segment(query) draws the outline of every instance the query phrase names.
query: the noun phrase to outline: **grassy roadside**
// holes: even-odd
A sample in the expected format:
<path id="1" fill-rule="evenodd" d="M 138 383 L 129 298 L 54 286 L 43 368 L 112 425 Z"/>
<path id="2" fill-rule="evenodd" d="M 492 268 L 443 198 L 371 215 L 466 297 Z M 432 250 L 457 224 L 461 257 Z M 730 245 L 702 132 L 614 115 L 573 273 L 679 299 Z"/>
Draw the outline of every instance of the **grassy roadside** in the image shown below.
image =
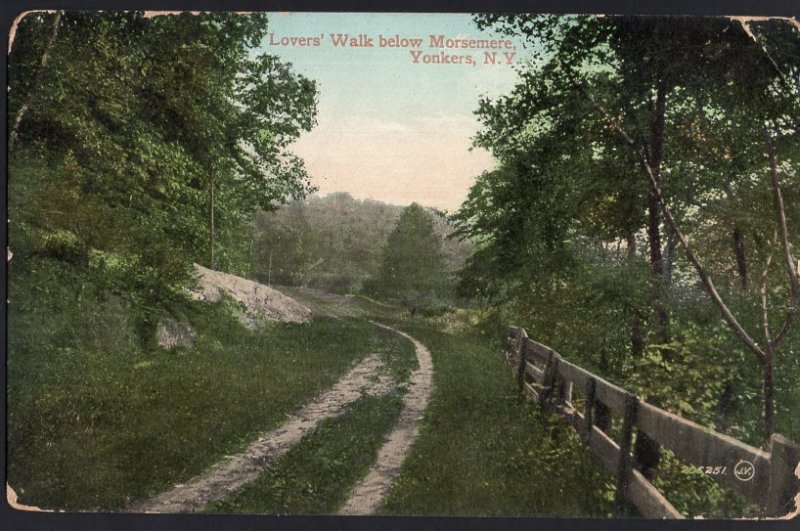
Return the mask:
<path id="1" fill-rule="evenodd" d="M 390 361 L 394 352 L 407 352 L 411 347 L 403 338 L 364 322 L 319 317 L 307 325 L 269 324 L 255 333 L 245 329 L 235 320 L 235 312 L 224 304 L 189 303 L 183 313 L 199 330 L 196 346 L 172 352 L 148 350 L 132 343 L 98 344 L 85 340 L 65 319 L 84 324 L 87 336 L 94 332 L 69 301 L 34 291 L 30 294 L 38 301 L 54 299 L 52 306 L 26 307 L 14 298 L 9 316 L 8 389 L 8 480 L 23 503 L 48 508 L 71 510 L 117 510 L 198 474 L 225 455 L 240 450 L 260 432 L 273 428 L 314 394 L 333 385 L 356 361 L 375 351 L 381 352 Z M 47 323 L 49 336 L 43 337 L 37 323 Z M 399 359 L 390 370 L 408 370 Z"/>
<path id="2" fill-rule="evenodd" d="M 520 400 L 514 385 L 514 380 L 500 357 L 502 346 L 485 338 L 475 328 L 451 326 L 444 332 L 432 324 L 418 320 L 388 323 L 410 334 L 428 346 L 433 357 L 435 391 L 419 436 L 382 510 L 387 515 L 532 516 L 605 517 L 612 511 L 608 495 L 613 478 L 594 462 L 579 440 L 566 425 L 541 413 L 535 406 Z"/>
<path id="3" fill-rule="evenodd" d="M 402 398 L 412 371 L 418 367 L 415 349 L 411 343 L 393 334 L 403 344 L 388 343 L 377 336 L 372 339 L 370 350 L 379 354 L 389 375 L 397 385 L 396 390 L 383 397 L 364 396 L 341 415 L 324 421 L 314 432 L 305 437 L 282 458 L 268 468 L 259 478 L 225 499 L 208 505 L 204 512 L 225 513 L 295 514 L 334 514 L 346 500 L 353 488 L 365 475 L 374 461 L 386 435 L 395 423 L 402 407 Z"/>
<path id="4" fill-rule="evenodd" d="M 340 508 L 357 482 L 365 475 L 374 460 L 386 434 L 393 425 L 401 408 L 402 402 L 398 393 L 381 397 L 365 397 L 354 404 L 341 416 L 326 420 L 317 430 L 305 437 L 280 460 L 255 480 L 224 500 L 210 504 L 204 512 L 229 513 L 292 514 L 333 514 Z"/>

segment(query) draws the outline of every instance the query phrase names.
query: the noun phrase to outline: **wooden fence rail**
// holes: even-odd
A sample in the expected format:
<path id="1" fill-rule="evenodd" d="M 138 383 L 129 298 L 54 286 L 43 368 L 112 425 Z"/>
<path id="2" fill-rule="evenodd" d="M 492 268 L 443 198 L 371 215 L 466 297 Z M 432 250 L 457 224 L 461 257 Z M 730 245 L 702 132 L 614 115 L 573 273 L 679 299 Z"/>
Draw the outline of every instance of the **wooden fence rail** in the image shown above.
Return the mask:
<path id="1" fill-rule="evenodd" d="M 645 518 L 684 518 L 644 475 L 646 467 L 636 461 L 632 453 L 633 438 L 644 434 L 685 461 L 697 466 L 710 477 L 759 506 L 762 516 L 782 516 L 794 510 L 794 497 L 800 490 L 800 479 L 794 474 L 800 460 L 800 446 L 779 435 L 772 435 L 769 452 L 751 446 L 647 403 L 629 392 L 584 369 L 565 360 L 554 350 L 529 338 L 524 328 L 509 327 L 507 361 L 513 365 L 520 389 L 544 406 L 555 409 L 581 436 L 593 453 L 617 478 L 616 504 L 618 512 L 622 510 L 624 498 L 630 501 Z M 618 443 L 611 436 L 611 411 L 623 420 Z M 575 407 L 572 396 L 577 392 L 583 395 L 582 412 Z"/>

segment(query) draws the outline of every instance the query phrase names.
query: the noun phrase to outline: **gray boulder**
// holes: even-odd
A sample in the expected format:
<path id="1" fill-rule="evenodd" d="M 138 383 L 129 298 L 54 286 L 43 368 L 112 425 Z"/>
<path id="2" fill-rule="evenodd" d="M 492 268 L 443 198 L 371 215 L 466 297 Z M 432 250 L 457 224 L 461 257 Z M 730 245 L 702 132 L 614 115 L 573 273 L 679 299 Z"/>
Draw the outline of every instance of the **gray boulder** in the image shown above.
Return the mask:
<path id="1" fill-rule="evenodd" d="M 159 346 L 167 350 L 172 350 L 179 347 L 192 347 L 196 341 L 197 335 L 197 331 L 188 323 L 182 323 L 170 318 L 162 318 L 159 322 L 156 334 L 156 338 Z"/>

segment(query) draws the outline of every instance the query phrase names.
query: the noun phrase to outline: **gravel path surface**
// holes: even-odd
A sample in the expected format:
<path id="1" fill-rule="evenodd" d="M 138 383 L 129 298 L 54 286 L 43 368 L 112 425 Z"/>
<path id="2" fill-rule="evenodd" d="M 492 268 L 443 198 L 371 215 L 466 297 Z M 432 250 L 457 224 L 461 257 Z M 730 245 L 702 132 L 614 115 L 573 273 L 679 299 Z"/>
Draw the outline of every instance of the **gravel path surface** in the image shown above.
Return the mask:
<path id="1" fill-rule="evenodd" d="M 364 393 L 376 396 L 386 395 L 395 385 L 382 369 L 382 363 L 376 354 L 364 360 L 343 377 L 335 386 L 309 402 L 298 412 L 290 416 L 286 422 L 276 429 L 264 434 L 248 446 L 244 452 L 229 457 L 212 466 L 209 471 L 183 484 L 177 484 L 173 488 L 129 509 L 130 512 L 176 513 L 198 511 L 210 502 L 221 499 L 258 477 L 271 463 L 285 454 L 304 436 L 312 431 L 324 420 L 342 414 L 347 406 L 359 399 Z"/>
<path id="2" fill-rule="evenodd" d="M 418 434 L 418 424 L 424 415 L 432 392 L 432 383 L 433 365 L 429 351 L 423 344 L 410 336 L 393 328 L 377 323 L 373 324 L 391 330 L 409 340 L 414 344 L 419 362 L 419 368 L 412 373 L 408 391 L 404 397 L 403 406 L 398 421 L 378 454 L 376 461 L 365 478 L 355 488 L 339 513 L 347 515 L 366 515 L 375 514 L 388 493 L 404 462 Z"/>

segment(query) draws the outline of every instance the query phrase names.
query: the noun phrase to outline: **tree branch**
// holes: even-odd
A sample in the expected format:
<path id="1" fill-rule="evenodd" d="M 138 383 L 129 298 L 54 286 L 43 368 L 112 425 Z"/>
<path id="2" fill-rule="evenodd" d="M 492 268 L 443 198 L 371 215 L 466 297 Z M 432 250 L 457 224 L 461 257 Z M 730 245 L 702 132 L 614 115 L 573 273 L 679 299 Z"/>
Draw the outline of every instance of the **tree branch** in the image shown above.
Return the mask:
<path id="1" fill-rule="evenodd" d="M 58 11 L 55 17 L 51 34 L 41 58 L 39 70 L 37 72 L 28 97 L 28 100 L 23 103 L 17 113 L 10 135 L 9 148 L 13 148 L 17 140 L 19 128 L 24 116 L 29 108 L 32 93 L 36 88 L 40 81 L 44 69 L 49 59 L 57 37 L 61 16 L 61 11 Z"/>
<path id="2" fill-rule="evenodd" d="M 647 158 L 643 150 L 638 153 L 650 181 L 651 186 L 663 210 L 665 218 L 672 228 L 687 257 L 695 269 L 708 294 L 721 313 L 723 318 L 753 353 L 762 361 L 767 358 L 766 353 L 755 342 L 734 316 L 717 291 L 711 279 L 708 275 L 697 256 L 691 247 L 688 240 L 681 230 L 665 200 L 661 189 Z M 619 135 L 635 150 L 635 144 L 629 134 L 613 119 L 602 105 L 598 103 L 585 87 L 576 81 L 572 79 L 574 85 L 590 102 Z"/>
<path id="3" fill-rule="evenodd" d="M 793 321 L 796 314 L 798 305 L 800 305 L 800 287 L 798 287 L 798 274 L 796 268 L 789 241 L 788 228 L 783 197 L 777 170 L 777 159 L 774 144 L 765 125 L 763 130 L 770 162 L 770 169 L 773 192 L 775 198 L 779 223 L 781 231 L 781 243 L 784 253 L 785 263 L 789 282 L 791 297 L 791 306 L 787 318 Z"/>
<path id="4" fill-rule="evenodd" d="M 631 136 L 619 125 L 617 121 L 612 118 L 608 112 L 593 96 L 583 85 L 573 80 L 574 87 L 579 90 L 583 96 L 587 98 L 592 104 L 603 116 L 606 121 L 631 147 L 635 149 L 636 144 Z M 646 154 L 643 149 L 639 154 L 647 166 L 649 167 L 648 159 Z"/>
<path id="5" fill-rule="evenodd" d="M 778 219 L 781 230 L 781 243 L 784 254 L 786 269 L 789 280 L 791 302 L 783 325 L 773 343 L 775 349 L 786 337 L 794 324 L 800 302 L 800 288 L 798 288 L 798 274 L 788 237 L 788 227 L 780 182 L 777 170 L 777 160 L 774 143 L 765 125 L 763 129 L 770 163 L 770 169 L 773 192 L 778 212 Z"/>
<path id="6" fill-rule="evenodd" d="M 768 303 L 767 286 L 769 268 L 772 262 L 774 252 L 770 250 L 764 270 L 761 277 L 760 294 L 762 310 L 762 324 L 765 343 L 766 347 L 768 352 L 774 344 L 771 338 L 769 327 Z M 777 240 L 777 231 L 776 229 L 773 241 Z"/>
<path id="7" fill-rule="evenodd" d="M 731 19 L 739 21 L 742 29 L 749 38 L 760 48 L 771 65 L 778 74 L 780 78 L 786 85 L 790 91 L 792 91 L 800 89 L 800 85 L 795 82 L 793 87 L 792 82 L 783 71 L 769 52 L 766 46 L 760 42 L 751 29 L 749 25 L 749 20 L 756 20 L 758 17 L 731 17 Z M 796 20 L 789 18 L 788 19 L 796 28 L 800 29 Z"/>

